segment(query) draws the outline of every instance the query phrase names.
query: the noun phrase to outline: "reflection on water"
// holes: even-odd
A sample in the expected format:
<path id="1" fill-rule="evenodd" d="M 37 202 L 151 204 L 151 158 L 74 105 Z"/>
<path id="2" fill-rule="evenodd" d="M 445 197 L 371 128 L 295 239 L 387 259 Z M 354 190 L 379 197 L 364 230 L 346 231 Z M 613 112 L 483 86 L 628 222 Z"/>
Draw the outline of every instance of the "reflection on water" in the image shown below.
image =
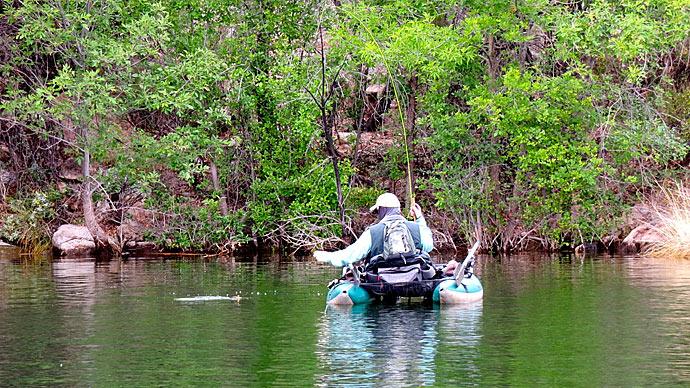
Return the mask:
<path id="1" fill-rule="evenodd" d="M 644 260 L 630 261 L 625 264 L 625 270 L 630 280 L 649 295 L 648 308 L 656 317 L 654 326 L 649 329 L 661 333 L 660 339 L 663 350 L 667 357 L 667 367 L 673 370 L 682 380 L 690 381 L 690 358 L 688 354 L 690 350 L 690 264 L 687 260 L 671 259 L 648 258 Z"/>
<path id="2" fill-rule="evenodd" d="M 440 309 L 440 339 L 444 345 L 453 351 L 453 364 L 450 368 L 456 372 L 456 376 L 465 376 L 464 383 L 479 381 L 481 375 L 480 362 L 481 355 L 479 347 L 482 338 L 480 329 L 483 307 L 483 302 L 462 306 L 445 306 Z M 448 381 L 446 378 L 441 380 Z"/>
<path id="3" fill-rule="evenodd" d="M 34 265 L 0 254 L 0 386 L 230 385 L 235 386 L 433 386 L 502 385 L 593 386 L 690 385 L 690 262 L 639 258 L 580 258 L 549 256 L 480 257 L 478 272 L 486 289 L 483 304 L 440 308 L 405 301 L 393 306 L 380 305 L 325 308 L 325 286 L 338 270 L 311 262 L 295 262 L 273 258 L 269 261 L 176 259 L 166 260 L 147 258 L 105 262 L 57 260 Z"/>
<path id="4" fill-rule="evenodd" d="M 380 386 L 384 383 L 393 386 L 428 386 L 436 384 L 437 347 L 440 341 L 457 348 L 457 352 L 462 354 L 462 364 L 456 365 L 460 369 L 465 369 L 467 374 L 477 374 L 478 345 L 481 338 L 477 330 L 482 312 L 482 303 L 444 308 L 400 303 L 396 306 L 374 305 L 344 306 L 328 306 L 319 323 L 319 337 L 316 348 L 320 368 L 318 385 L 325 386 L 355 384 L 359 386 Z"/>

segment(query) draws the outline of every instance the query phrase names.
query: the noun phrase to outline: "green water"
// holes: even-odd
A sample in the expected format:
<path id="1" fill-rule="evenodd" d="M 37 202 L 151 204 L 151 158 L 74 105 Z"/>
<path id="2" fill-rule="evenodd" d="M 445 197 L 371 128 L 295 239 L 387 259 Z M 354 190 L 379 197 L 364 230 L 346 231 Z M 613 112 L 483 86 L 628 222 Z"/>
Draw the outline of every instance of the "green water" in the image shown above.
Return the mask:
<path id="1" fill-rule="evenodd" d="M 339 271 L 313 262 L 274 258 L 268 262 L 144 258 L 108 262 L 66 261 L 28 265 L 15 258 L 0 255 L 0 386 L 384 386 L 453 386 L 490 385 L 603 386 L 690 385 L 690 262 L 628 258 L 513 257 L 504 259 L 481 257 L 478 270 L 486 289 L 482 304 L 453 308 L 425 306 L 418 303 L 338 309 L 325 309 L 325 286 Z M 176 297 L 242 295 L 240 301 L 178 302 Z"/>

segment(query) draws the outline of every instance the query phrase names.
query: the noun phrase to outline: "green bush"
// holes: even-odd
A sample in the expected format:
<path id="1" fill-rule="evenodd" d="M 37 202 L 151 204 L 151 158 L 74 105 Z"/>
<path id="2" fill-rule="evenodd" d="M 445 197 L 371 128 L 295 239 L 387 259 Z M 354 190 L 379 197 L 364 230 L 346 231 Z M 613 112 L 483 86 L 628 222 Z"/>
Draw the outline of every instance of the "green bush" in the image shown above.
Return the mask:
<path id="1" fill-rule="evenodd" d="M 194 204 L 182 198 L 169 195 L 156 205 L 156 210 L 165 214 L 164 221 L 158 223 L 145 231 L 145 236 L 165 248 L 185 251 L 212 250 L 226 250 L 227 247 L 247 242 L 249 238 L 243 231 L 243 220 L 245 216 L 243 211 L 230 212 L 227 216 L 220 215 L 218 201 L 209 199 L 200 204 Z"/>
<path id="2" fill-rule="evenodd" d="M 358 210 L 365 209 L 368 211 L 369 208 L 376 203 L 376 200 L 379 195 L 383 194 L 384 191 L 378 188 L 372 187 L 353 187 L 349 192 L 346 203 L 348 208 L 356 209 Z"/>
<path id="3" fill-rule="evenodd" d="M 15 196 L 8 201 L 8 211 L 0 228 L 0 237 L 9 242 L 15 243 L 22 247 L 36 251 L 44 250 L 49 247 L 57 211 L 57 207 L 62 199 L 62 194 L 56 190 L 35 191 L 24 197 Z"/>

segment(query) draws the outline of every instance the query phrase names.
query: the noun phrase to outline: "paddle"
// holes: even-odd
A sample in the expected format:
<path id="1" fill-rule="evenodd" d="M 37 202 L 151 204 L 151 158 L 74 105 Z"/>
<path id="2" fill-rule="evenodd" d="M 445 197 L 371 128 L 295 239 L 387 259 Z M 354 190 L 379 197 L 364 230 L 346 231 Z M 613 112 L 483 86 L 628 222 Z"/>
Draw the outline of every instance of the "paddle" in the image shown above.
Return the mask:
<path id="1" fill-rule="evenodd" d="M 454 270 L 453 276 L 458 284 L 461 280 L 465 273 L 465 270 L 470 263 L 473 259 L 475 253 L 480 246 L 480 242 L 476 241 L 475 243 L 469 251 L 465 259 L 460 266 L 456 267 L 455 272 Z"/>
<path id="2" fill-rule="evenodd" d="M 355 285 L 359 285 L 360 283 L 360 276 L 359 272 L 355 266 L 351 263 L 347 265 L 349 267 L 353 274 L 354 279 L 353 280 Z"/>

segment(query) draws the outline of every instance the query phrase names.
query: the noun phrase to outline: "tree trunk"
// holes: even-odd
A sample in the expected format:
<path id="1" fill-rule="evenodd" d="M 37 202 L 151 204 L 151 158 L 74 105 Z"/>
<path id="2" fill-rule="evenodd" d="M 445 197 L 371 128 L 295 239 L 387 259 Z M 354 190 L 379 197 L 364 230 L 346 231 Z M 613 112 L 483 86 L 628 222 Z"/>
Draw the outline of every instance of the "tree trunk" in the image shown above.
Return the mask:
<path id="1" fill-rule="evenodd" d="M 113 253 L 118 254 L 122 251 L 121 247 L 110 237 L 106 233 L 99 225 L 95 215 L 92 196 L 92 188 L 90 172 L 90 152 L 85 144 L 84 149 L 82 165 L 82 174 L 84 180 L 82 190 L 82 203 L 85 225 L 94 240 L 97 250 L 108 250 Z M 82 128 L 82 135 L 86 142 L 87 131 Z"/>
<path id="2" fill-rule="evenodd" d="M 327 86 L 325 46 L 323 36 L 323 27 L 319 26 L 320 53 L 321 61 L 321 86 L 318 98 L 312 94 L 312 98 L 318 106 L 321 114 L 321 124 L 327 144 L 327 152 L 331 161 L 333 166 L 339 212 L 339 219 L 342 230 L 342 237 L 347 236 L 347 226 L 345 220 L 345 216 L 344 199 L 342 190 L 341 179 L 339 168 L 339 155 L 335 146 L 333 136 L 333 132 L 336 108 L 331 108 L 330 113 L 328 107 L 328 101 L 333 95 L 336 84 L 335 81 L 331 83 Z"/>
<path id="3" fill-rule="evenodd" d="M 335 147 L 332 132 L 332 121 L 327 117 L 327 113 L 325 107 L 322 110 L 322 126 L 326 138 L 327 146 L 327 150 L 333 166 L 335 179 L 340 222 L 342 230 L 342 236 L 346 236 L 347 226 L 346 228 L 344 203 L 339 167 L 339 156 Z"/>
<path id="4" fill-rule="evenodd" d="M 495 44 L 495 40 L 493 35 L 488 35 L 486 43 L 488 47 L 487 56 L 487 72 L 491 80 L 494 81 L 498 78 L 499 66 L 499 61 L 496 50 Z"/>
<path id="5" fill-rule="evenodd" d="M 219 181 L 218 176 L 217 167 L 213 160 L 209 158 L 209 165 L 211 176 L 212 183 L 214 192 L 219 194 L 219 200 L 220 214 L 223 216 L 227 216 L 228 212 L 227 197 L 225 193 L 225 190 L 221 190 Z"/>

